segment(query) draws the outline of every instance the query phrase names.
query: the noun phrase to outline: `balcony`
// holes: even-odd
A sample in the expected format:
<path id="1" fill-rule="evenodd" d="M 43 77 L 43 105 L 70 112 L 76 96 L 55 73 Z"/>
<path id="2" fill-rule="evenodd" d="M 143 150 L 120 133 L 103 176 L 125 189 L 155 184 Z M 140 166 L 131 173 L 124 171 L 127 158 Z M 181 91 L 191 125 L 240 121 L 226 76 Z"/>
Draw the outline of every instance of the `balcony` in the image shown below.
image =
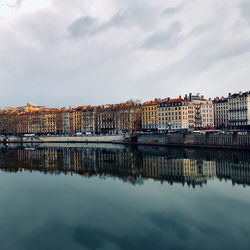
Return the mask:
<path id="1" fill-rule="evenodd" d="M 242 111 L 246 111 L 247 109 L 247 107 L 243 107 L 245 108 L 233 108 L 229 109 L 229 112 L 233 112 Z"/>
<path id="2" fill-rule="evenodd" d="M 247 118 L 244 118 L 240 119 L 230 119 L 229 122 L 246 122 L 249 120 Z"/>

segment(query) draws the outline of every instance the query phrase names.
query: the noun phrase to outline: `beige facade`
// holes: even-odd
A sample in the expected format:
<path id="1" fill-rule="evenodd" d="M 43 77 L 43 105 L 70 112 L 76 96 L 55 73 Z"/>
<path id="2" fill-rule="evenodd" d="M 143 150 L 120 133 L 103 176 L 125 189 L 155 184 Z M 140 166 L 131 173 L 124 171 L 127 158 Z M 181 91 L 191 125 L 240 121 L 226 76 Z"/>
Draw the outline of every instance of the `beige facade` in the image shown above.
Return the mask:
<path id="1" fill-rule="evenodd" d="M 97 127 L 96 129 L 97 133 L 102 134 L 104 133 L 115 134 L 124 132 L 129 133 L 133 133 L 133 131 L 138 131 L 141 127 L 141 107 L 140 105 L 132 104 L 118 104 L 116 105 L 111 105 L 103 106 L 98 108 L 96 114 L 96 121 Z"/>
<path id="2" fill-rule="evenodd" d="M 86 108 L 86 106 L 80 106 L 75 108 L 74 107 L 73 114 L 73 129 L 74 133 L 83 132 L 83 119 L 82 114 L 83 112 Z"/>
<path id="3" fill-rule="evenodd" d="M 52 134 L 56 134 L 57 130 L 56 125 L 56 115 L 55 113 L 41 112 L 43 113 L 39 112 L 38 113 L 34 113 L 30 114 L 29 119 L 29 133 L 39 134 L 37 133 L 44 134 L 48 134 L 46 133 Z"/>
<path id="4" fill-rule="evenodd" d="M 181 96 L 177 99 L 170 99 L 170 98 L 164 101 L 159 101 L 157 110 L 158 116 L 157 114 L 158 120 L 157 124 L 158 126 L 158 130 L 173 130 L 188 129 L 188 118 L 187 113 L 188 109 L 188 102 L 181 98 Z"/>
<path id="5" fill-rule="evenodd" d="M 89 106 L 87 107 L 85 106 L 74 109 L 73 114 L 73 123 L 74 131 L 83 133 L 102 134 L 116 134 L 120 133 L 125 132 L 133 133 L 133 131 L 138 131 L 141 127 L 141 106 L 136 104 L 122 103 L 124 104 L 109 105 L 94 107 Z"/>
<path id="6" fill-rule="evenodd" d="M 213 103 L 211 99 L 206 100 L 203 96 L 198 95 L 200 94 L 194 95 L 193 96 L 191 92 L 189 95 L 185 95 L 185 100 L 188 101 L 188 125 L 189 129 L 199 128 L 214 127 L 214 114 Z"/>

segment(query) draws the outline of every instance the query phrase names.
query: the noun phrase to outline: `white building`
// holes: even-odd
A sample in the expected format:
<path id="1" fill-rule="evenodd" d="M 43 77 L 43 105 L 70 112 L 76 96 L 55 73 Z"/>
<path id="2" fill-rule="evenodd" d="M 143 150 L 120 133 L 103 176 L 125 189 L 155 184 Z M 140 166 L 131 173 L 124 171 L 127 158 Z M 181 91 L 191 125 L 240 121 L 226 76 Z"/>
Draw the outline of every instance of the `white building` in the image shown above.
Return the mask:
<path id="1" fill-rule="evenodd" d="M 250 127 L 250 91 L 248 92 L 244 92 L 244 93 L 240 91 L 239 93 L 231 95 L 229 92 L 228 100 L 229 118 L 229 126 L 235 128 L 242 128 L 249 129 Z"/>
<path id="2" fill-rule="evenodd" d="M 227 128 L 228 126 L 229 114 L 228 103 L 228 99 L 223 97 L 221 98 L 216 97 L 213 102 L 214 112 L 214 123 L 216 128 Z"/>

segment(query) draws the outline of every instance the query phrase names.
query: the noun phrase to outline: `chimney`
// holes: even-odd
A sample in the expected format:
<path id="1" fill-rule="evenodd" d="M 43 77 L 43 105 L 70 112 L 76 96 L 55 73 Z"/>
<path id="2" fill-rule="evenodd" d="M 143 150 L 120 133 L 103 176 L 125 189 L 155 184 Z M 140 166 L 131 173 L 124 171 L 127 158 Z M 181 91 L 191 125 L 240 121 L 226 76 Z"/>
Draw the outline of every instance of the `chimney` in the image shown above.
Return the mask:
<path id="1" fill-rule="evenodd" d="M 181 97 L 183 96 L 179 95 L 179 99 L 183 98 Z"/>
<path id="2" fill-rule="evenodd" d="M 239 95 L 242 95 L 242 91 L 241 92 L 240 90 Z"/>
<path id="3" fill-rule="evenodd" d="M 231 94 L 231 93 L 229 93 L 228 95 L 230 98 Z"/>
<path id="4" fill-rule="evenodd" d="M 201 99 L 204 99 L 204 95 L 201 95 Z"/>

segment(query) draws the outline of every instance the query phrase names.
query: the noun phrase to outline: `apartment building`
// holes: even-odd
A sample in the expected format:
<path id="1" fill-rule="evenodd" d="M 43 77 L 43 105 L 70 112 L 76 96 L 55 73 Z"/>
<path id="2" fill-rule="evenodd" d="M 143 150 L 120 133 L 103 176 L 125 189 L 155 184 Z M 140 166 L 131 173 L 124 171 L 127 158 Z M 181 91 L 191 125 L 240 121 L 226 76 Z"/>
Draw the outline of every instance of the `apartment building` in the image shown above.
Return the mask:
<path id="1" fill-rule="evenodd" d="M 250 91 L 248 92 L 244 92 L 244 93 L 240 91 L 241 92 L 232 95 L 229 92 L 228 100 L 229 120 L 229 126 L 234 128 L 238 128 L 249 129 L 250 127 Z"/>
<path id="2" fill-rule="evenodd" d="M 211 99 L 209 98 L 208 100 L 204 98 L 204 96 L 199 94 L 199 92 L 197 95 L 193 95 L 191 92 L 189 95 L 185 95 L 184 99 L 188 102 L 188 125 L 189 129 L 199 128 L 214 127 L 214 114 L 213 103 Z"/>
<path id="3" fill-rule="evenodd" d="M 136 131 L 140 131 L 141 129 L 141 105 L 131 105 L 129 111 L 129 122 L 127 128 L 128 126 L 128 132 L 132 133 Z"/>
<path id="4" fill-rule="evenodd" d="M 62 117 L 62 126 L 63 134 L 72 134 L 74 133 L 73 126 L 73 111 L 69 110 L 70 111 L 64 111 Z"/>
<path id="5" fill-rule="evenodd" d="M 156 99 L 155 101 L 151 101 L 143 103 L 141 111 L 142 123 L 142 129 L 147 130 L 156 130 L 158 127 L 158 100 Z"/>
<path id="6" fill-rule="evenodd" d="M 97 130 L 97 107 L 93 107 L 89 106 L 82 111 L 82 130 L 84 133 L 89 132 L 93 134 L 96 134 Z"/>
<path id="7" fill-rule="evenodd" d="M 81 132 L 82 134 L 83 130 L 83 111 L 88 107 L 86 106 L 79 106 L 73 109 L 73 129 L 75 133 Z"/>
<path id="8" fill-rule="evenodd" d="M 23 113 L 19 113 L 21 114 L 18 114 L 17 119 L 17 133 L 20 134 L 24 134 L 29 133 L 29 118 L 28 114 Z"/>
<path id="9" fill-rule="evenodd" d="M 95 129 L 98 134 L 115 134 L 124 132 L 127 133 L 134 133 L 132 132 L 140 130 L 141 124 L 141 106 L 137 104 L 123 103 L 122 104 L 110 105 L 101 106 L 96 109 L 95 118 L 96 116 L 96 129 Z"/>
<path id="10" fill-rule="evenodd" d="M 118 114 L 117 109 L 115 105 L 104 105 L 98 109 L 97 116 L 97 133 L 100 134 L 114 134 L 118 133 Z"/>
<path id="11" fill-rule="evenodd" d="M 229 115 L 228 103 L 228 99 L 223 97 L 222 98 L 216 97 L 213 102 L 214 114 L 214 124 L 216 128 L 226 128 L 228 127 Z"/>
<path id="12" fill-rule="evenodd" d="M 56 114 L 52 112 L 34 112 L 36 113 L 31 113 L 29 116 L 29 133 L 40 134 L 47 134 L 47 133 L 51 134 L 55 134 L 57 133 L 56 122 Z"/>
<path id="13" fill-rule="evenodd" d="M 188 129 L 188 117 L 187 113 L 188 109 L 188 102 L 183 99 L 179 96 L 180 97 L 176 99 L 172 99 L 168 98 L 167 100 L 158 102 L 157 113 L 158 113 L 157 117 L 158 117 L 157 127 L 159 131 L 168 130 L 177 130 Z"/>

